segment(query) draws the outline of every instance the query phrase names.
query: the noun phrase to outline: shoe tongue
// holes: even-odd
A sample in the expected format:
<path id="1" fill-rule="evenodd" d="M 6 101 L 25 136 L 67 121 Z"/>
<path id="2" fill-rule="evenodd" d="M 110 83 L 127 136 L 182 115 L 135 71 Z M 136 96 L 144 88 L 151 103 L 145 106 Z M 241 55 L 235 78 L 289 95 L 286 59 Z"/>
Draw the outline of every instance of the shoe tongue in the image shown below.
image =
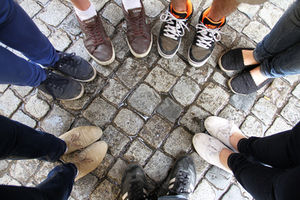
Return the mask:
<path id="1" fill-rule="evenodd" d="M 215 22 L 214 22 L 210 19 L 208 17 L 204 17 L 202 21 L 202 22 L 207 28 L 214 29 L 219 28 L 223 25 L 223 21 Z"/>
<path id="2" fill-rule="evenodd" d="M 142 8 L 136 8 L 132 9 L 129 9 L 128 12 L 129 16 L 134 17 L 136 17 L 140 16 L 141 11 L 142 13 Z"/>

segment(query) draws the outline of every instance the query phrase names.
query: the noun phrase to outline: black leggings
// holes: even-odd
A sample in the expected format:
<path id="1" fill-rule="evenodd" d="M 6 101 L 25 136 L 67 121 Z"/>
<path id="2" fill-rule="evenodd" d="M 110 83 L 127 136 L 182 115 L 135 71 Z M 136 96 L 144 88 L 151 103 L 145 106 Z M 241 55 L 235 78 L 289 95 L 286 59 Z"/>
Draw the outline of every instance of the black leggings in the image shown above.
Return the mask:
<path id="1" fill-rule="evenodd" d="M 287 131 L 263 138 L 252 137 L 248 139 L 243 139 L 239 141 L 238 146 L 239 153 L 235 153 L 230 156 L 228 160 L 228 164 L 236 178 L 247 191 L 257 200 L 300 200 L 300 189 L 299 185 L 300 175 L 300 122 L 291 130 Z M 272 166 L 272 167 L 265 166 L 267 165 Z"/>

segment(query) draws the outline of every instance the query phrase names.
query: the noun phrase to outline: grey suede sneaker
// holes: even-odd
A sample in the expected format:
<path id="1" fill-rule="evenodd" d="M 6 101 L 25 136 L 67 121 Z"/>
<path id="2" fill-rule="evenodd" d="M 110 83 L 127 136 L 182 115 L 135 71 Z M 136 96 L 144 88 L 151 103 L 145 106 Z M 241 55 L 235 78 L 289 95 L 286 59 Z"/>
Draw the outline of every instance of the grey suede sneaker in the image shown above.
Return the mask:
<path id="1" fill-rule="evenodd" d="M 199 17 L 199 22 L 196 26 L 196 34 L 188 52 L 188 60 L 191 65 L 195 67 L 201 67 L 207 62 L 211 55 L 215 46 L 215 42 L 219 41 L 221 38 L 220 31 L 221 27 L 225 25 L 226 21 L 224 17 L 220 22 L 216 23 L 212 22 L 206 15 L 207 15 L 210 9 L 210 7 L 202 12 L 200 18 Z"/>

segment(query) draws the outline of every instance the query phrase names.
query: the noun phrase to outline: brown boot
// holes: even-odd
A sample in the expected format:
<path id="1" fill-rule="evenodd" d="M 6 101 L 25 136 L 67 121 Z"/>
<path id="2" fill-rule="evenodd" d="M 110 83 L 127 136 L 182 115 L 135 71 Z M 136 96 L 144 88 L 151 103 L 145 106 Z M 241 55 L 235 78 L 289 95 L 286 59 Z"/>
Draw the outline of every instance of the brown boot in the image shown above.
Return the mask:
<path id="1" fill-rule="evenodd" d="M 78 173 L 75 179 L 75 181 L 76 181 L 83 177 L 97 168 L 105 156 L 108 148 L 108 145 L 103 141 L 99 141 L 89 146 L 85 149 L 80 152 L 77 152 L 70 154 L 62 156 L 62 161 L 68 163 L 73 163 L 76 167 L 78 171 Z"/>
<path id="2" fill-rule="evenodd" d="M 102 134 L 102 130 L 98 127 L 94 126 L 82 126 L 73 129 L 65 133 L 59 137 L 61 139 L 65 141 L 67 145 L 67 152 L 64 153 L 67 154 L 86 147 L 101 138 Z"/>
<path id="3" fill-rule="evenodd" d="M 126 38 L 129 48 L 131 52 L 135 57 L 140 58 L 147 56 L 151 49 L 152 45 L 153 37 L 151 32 L 151 28 L 149 24 L 146 24 L 146 18 L 144 8 L 142 2 L 141 3 L 142 7 L 141 8 L 129 9 L 128 12 L 124 9 L 124 5 L 123 7 L 123 11 L 127 24 L 127 38 Z"/>
<path id="4" fill-rule="evenodd" d="M 115 58 L 115 54 L 113 46 L 110 39 L 107 35 L 101 21 L 100 16 L 97 15 L 87 20 L 81 21 L 77 16 L 77 19 L 83 32 L 85 36 L 84 41 L 84 45 L 86 49 L 89 54 L 95 61 L 101 65 L 107 65 L 111 64 L 114 60 Z"/>

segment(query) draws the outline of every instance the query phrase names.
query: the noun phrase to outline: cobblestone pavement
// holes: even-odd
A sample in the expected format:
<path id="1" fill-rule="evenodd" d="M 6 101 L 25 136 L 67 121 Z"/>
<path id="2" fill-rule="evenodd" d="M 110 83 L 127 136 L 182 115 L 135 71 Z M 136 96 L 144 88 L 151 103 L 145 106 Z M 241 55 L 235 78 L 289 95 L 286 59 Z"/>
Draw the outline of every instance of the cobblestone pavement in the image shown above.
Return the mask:
<path id="1" fill-rule="evenodd" d="M 253 199 L 236 181 L 231 175 L 203 161 L 195 152 L 191 144 L 192 134 L 203 131 L 203 121 L 207 116 L 216 115 L 234 120 L 247 135 L 263 136 L 289 129 L 300 120 L 300 75 L 277 79 L 270 85 L 262 89 L 256 94 L 241 96 L 232 94 L 225 83 L 232 74 L 223 73 L 216 65 L 217 60 L 221 53 L 231 48 L 255 46 L 271 29 L 292 1 L 271 0 L 262 5 L 241 5 L 228 19 L 227 25 L 222 29 L 223 35 L 222 41 L 217 44 L 212 56 L 206 65 L 197 69 L 187 65 L 187 50 L 191 41 L 200 12 L 212 2 L 208 0 L 192 0 L 194 5 L 194 16 L 190 28 L 183 40 L 183 44 L 176 57 L 170 60 L 160 58 L 155 43 L 149 56 L 143 59 L 135 59 L 130 53 L 124 38 L 125 21 L 120 6 L 121 0 L 92 0 L 101 14 L 107 31 L 113 42 L 116 52 L 116 61 L 108 67 L 101 66 L 92 61 L 83 47 L 81 32 L 69 2 L 56 0 L 17 0 L 34 20 L 41 30 L 50 40 L 57 49 L 76 53 L 91 61 L 98 71 L 97 79 L 91 83 L 85 84 L 86 94 L 79 100 L 69 102 L 55 101 L 50 97 L 29 87 L 0 85 L 0 113 L 37 129 L 41 129 L 57 136 L 76 126 L 92 124 L 101 127 L 104 131 L 103 139 L 109 144 L 109 151 L 103 163 L 93 172 L 75 184 L 70 199 L 83 200 L 117 199 L 120 192 L 121 177 L 124 169 L 130 161 L 136 161 L 142 165 L 153 183 L 161 181 L 166 175 L 176 156 L 184 152 L 190 153 L 195 160 L 198 184 L 192 199 L 203 199 L 207 200 L 220 199 L 224 200 Z M 56 164 L 34 160 L 26 161 L 0 161 L 0 183 L 31 186 L 39 184 Z M 169 3 L 164 0 L 144 0 L 146 12 L 153 27 L 153 32 L 156 37 L 160 26 L 159 17 Z"/>

